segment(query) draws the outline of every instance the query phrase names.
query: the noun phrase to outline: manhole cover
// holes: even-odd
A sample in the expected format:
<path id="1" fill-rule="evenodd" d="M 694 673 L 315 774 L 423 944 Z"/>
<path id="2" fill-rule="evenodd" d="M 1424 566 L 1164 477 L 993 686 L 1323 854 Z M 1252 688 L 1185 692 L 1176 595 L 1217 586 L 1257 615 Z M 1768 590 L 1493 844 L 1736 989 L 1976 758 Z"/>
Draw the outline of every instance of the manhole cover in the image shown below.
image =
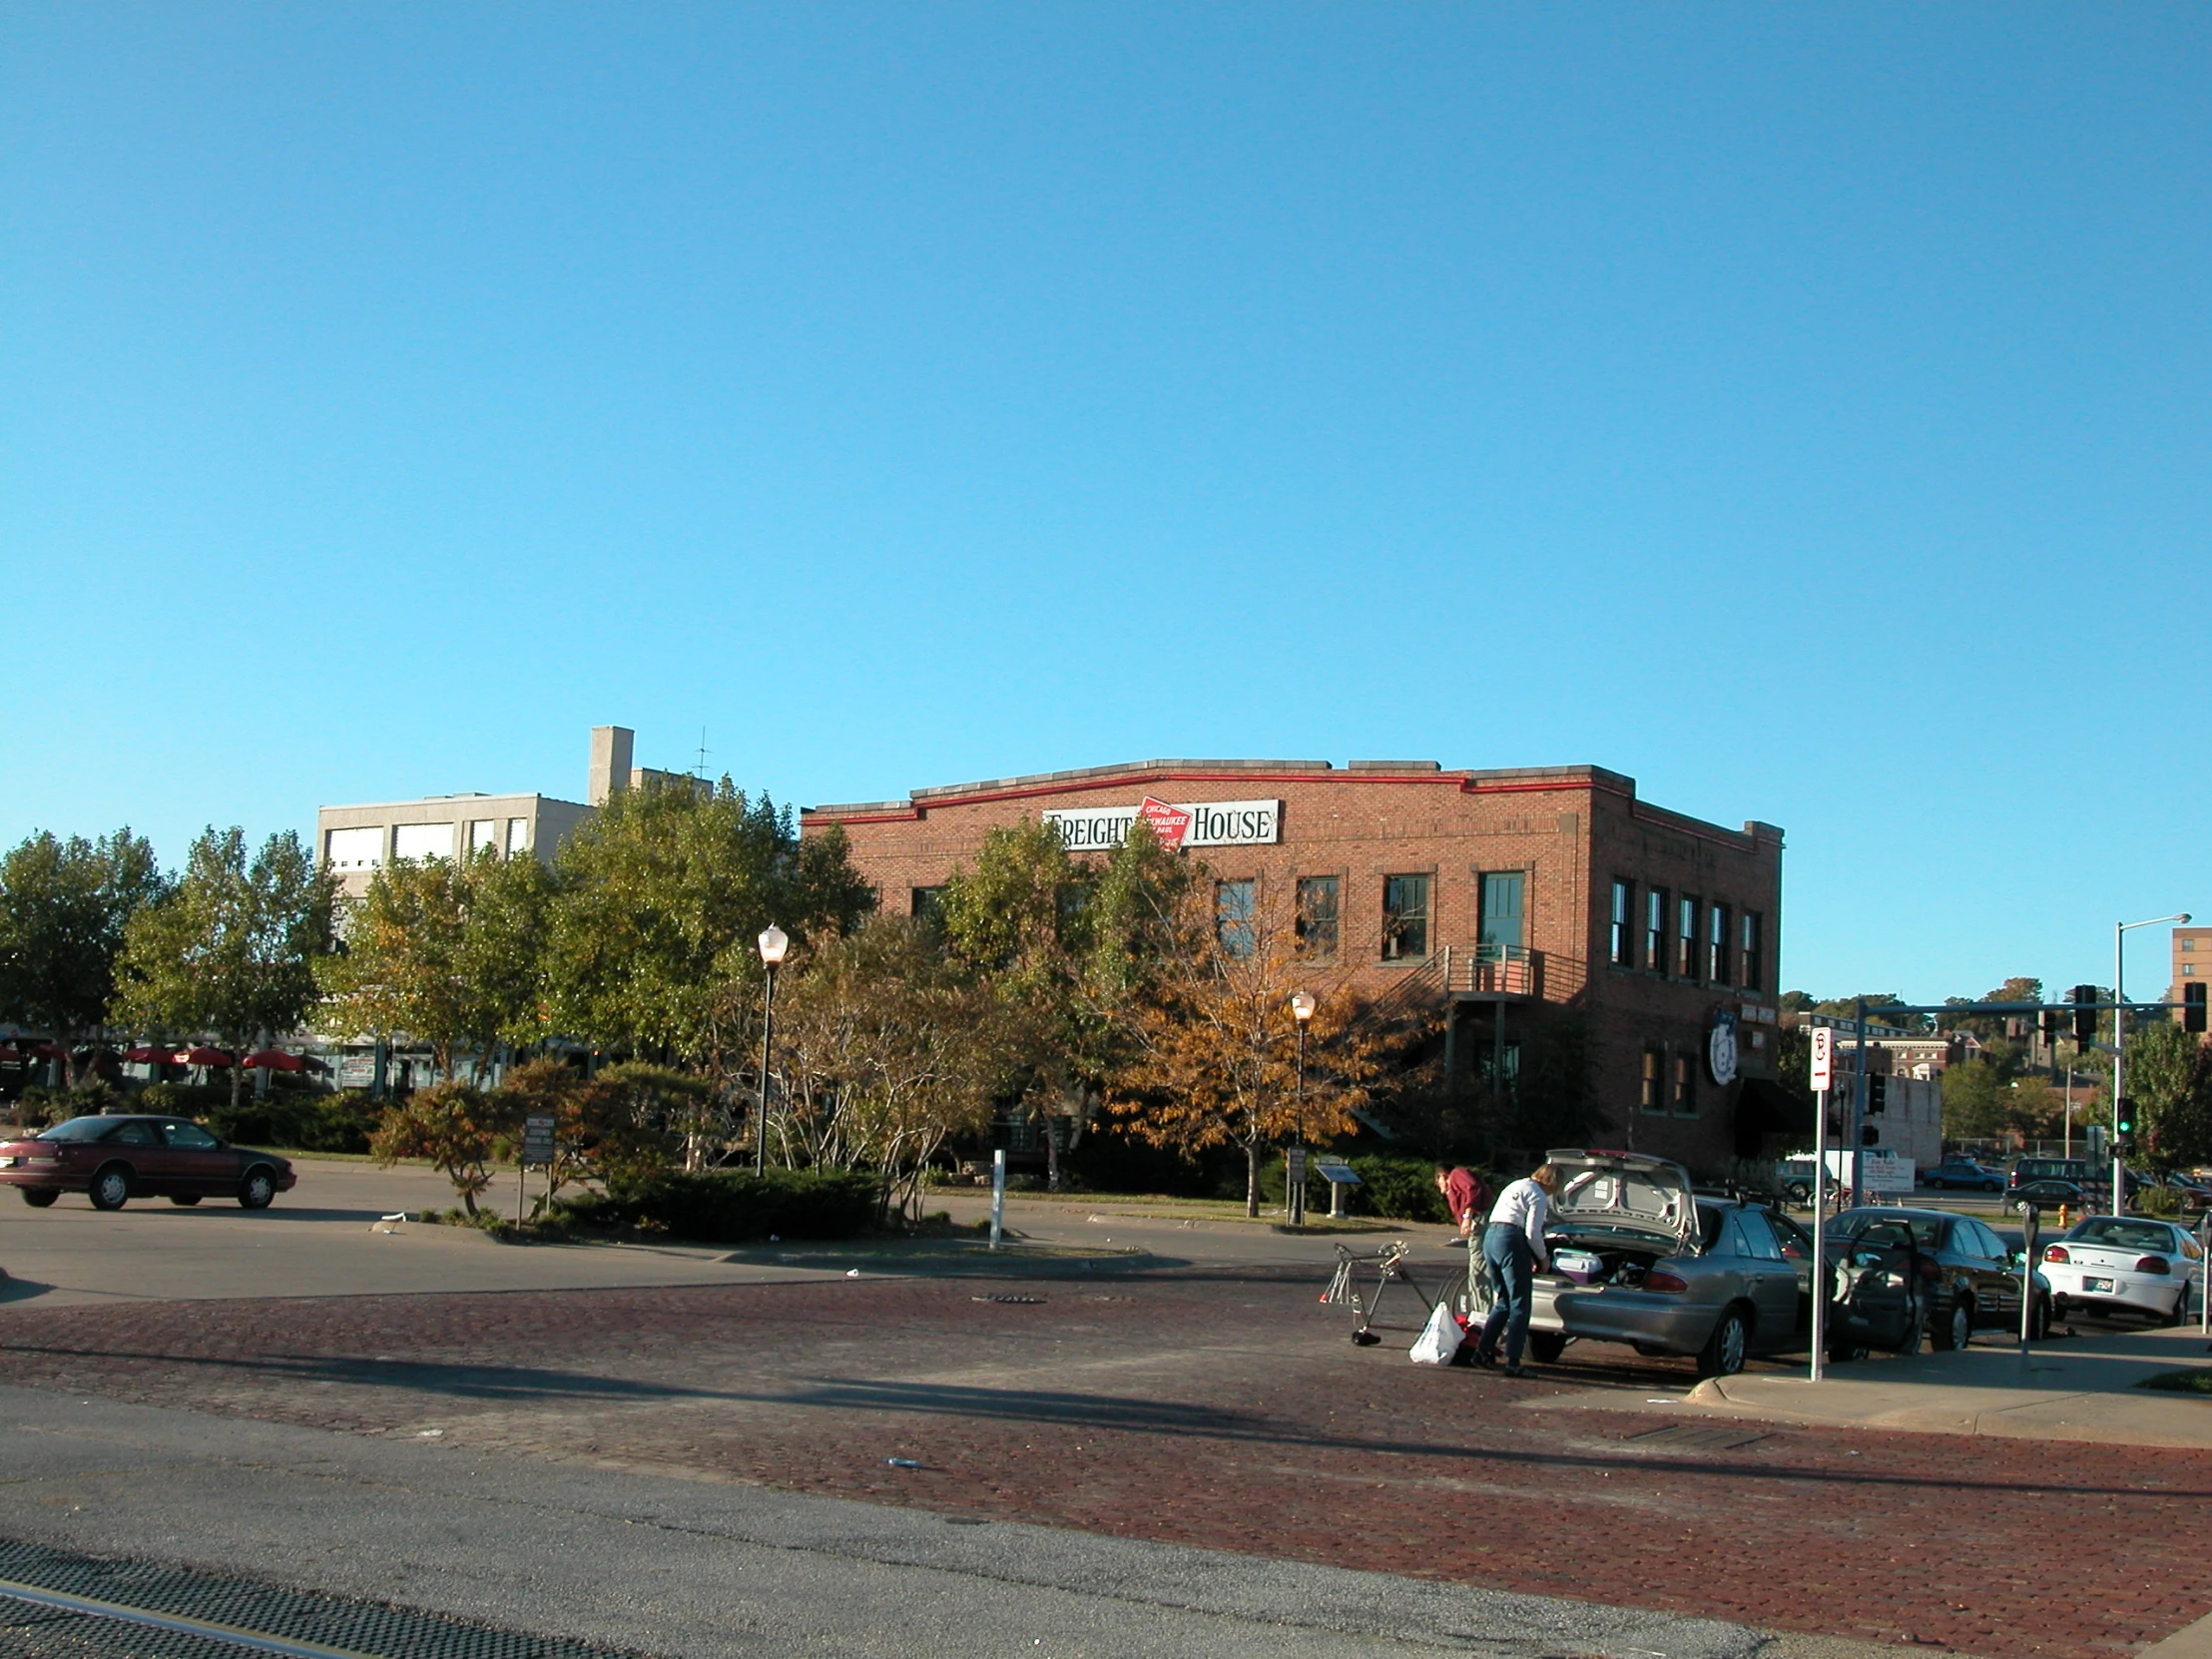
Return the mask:
<path id="1" fill-rule="evenodd" d="M 1705 1450 L 1722 1450 L 1739 1448 L 1769 1437 L 1766 1433 L 1731 1425 L 1688 1423 L 1677 1423 L 1628 1437 L 1629 1443 L 1641 1446 L 1662 1446 L 1674 1449 Z"/>
<path id="2" fill-rule="evenodd" d="M 1040 1305 L 1046 1300 L 1040 1297 L 1020 1295 L 984 1295 L 971 1297 L 971 1302 L 1010 1305 Z"/>

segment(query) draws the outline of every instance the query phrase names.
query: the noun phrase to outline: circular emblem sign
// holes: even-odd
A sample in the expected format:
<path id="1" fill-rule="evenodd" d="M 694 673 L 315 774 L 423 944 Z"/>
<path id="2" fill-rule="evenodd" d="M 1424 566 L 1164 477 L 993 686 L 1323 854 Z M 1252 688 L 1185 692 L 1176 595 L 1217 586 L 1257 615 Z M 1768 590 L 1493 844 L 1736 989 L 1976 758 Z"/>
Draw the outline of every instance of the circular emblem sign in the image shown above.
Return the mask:
<path id="1" fill-rule="evenodd" d="M 1715 1012 L 1708 1035 L 1707 1058 L 1709 1074 L 1716 1084 L 1725 1086 L 1737 1079 L 1739 1058 L 1736 1015 L 1733 1009 L 1722 1008 Z"/>

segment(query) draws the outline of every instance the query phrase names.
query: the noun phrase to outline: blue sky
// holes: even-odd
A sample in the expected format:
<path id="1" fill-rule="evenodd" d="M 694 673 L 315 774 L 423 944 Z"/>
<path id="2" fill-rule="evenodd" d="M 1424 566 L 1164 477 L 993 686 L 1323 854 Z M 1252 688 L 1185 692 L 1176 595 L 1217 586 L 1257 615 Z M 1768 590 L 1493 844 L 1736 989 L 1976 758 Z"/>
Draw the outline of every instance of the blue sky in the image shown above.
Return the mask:
<path id="1" fill-rule="evenodd" d="M 2212 13 L 2190 6 L 327 6 L 13 5 L 0 17 L 0 565 L 7 601 L 0 837 L 137 826 L 174 861 L 204 823 L 309 827 L 316 804 L 471 789 L 579 794 L 589 725 L 635 726 L 641 764 L 687 767 L 706 727 L 711 767 L 793 803 L 878 799 L 918 786 L 1154 756 L 1422 757 L 1461 767 L 1596 762 L 1679 811 L 1788 829 L 1784 978 L 1819 991 L 1978 992 L 2012 972 L 2104 979 L 2112 921 L 2212 906 L 2202 738 L 2208 614 Z"/>

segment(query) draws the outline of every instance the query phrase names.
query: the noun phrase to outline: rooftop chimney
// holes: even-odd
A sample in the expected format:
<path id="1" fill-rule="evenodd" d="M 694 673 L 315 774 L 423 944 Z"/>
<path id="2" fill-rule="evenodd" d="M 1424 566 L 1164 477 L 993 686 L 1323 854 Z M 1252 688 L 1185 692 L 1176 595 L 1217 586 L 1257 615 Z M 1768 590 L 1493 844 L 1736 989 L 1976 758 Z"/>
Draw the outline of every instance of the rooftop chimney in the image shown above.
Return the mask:
<path id="1" fill-rule="evenodd" d="M 634 731 L 618 726 L 605 726 L 592 729 L 587 801 L 594 808 L 604 807 L 614 793 L 630 788 L 633 767 Z"/>

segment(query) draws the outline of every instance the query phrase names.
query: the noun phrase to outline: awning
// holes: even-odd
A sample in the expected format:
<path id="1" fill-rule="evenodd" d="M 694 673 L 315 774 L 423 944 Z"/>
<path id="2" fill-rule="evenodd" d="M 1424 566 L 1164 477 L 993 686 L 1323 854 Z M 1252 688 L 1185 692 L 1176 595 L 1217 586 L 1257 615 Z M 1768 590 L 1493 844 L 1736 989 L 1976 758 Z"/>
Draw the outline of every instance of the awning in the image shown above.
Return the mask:
<path id="1" fill-rule="evenodd" d="M 229 1067 L 235 1063 L 232 1055 L 222 1050 L 201 1046 L 174 1053 L 173 1062 L 180 1065 L 202 1067 Z"/>
<path id="2" fill-rule="evenodd" d="M 302 1057 L 285 1051 L 273 1048 L 249 1054 L 242 1063 L 247 1067 L 296 1072 L 305 1069 L 305 1062 Z"/>
<path id="3" fill-rule="evenodd" d="M 1768 1134 L 1786 1134 L 1805 1138 L 1809 1142 L 1815 1131 L 1815 1110 L 1813 1105 L 1770 1080 L 1746 1077 L 1741 1081 L 1735 1114 L 1734 1131 L 1736 1155 L 1741 1158 L 1756 1158 L 1762 1155 L 1764 1139 Z"/>

